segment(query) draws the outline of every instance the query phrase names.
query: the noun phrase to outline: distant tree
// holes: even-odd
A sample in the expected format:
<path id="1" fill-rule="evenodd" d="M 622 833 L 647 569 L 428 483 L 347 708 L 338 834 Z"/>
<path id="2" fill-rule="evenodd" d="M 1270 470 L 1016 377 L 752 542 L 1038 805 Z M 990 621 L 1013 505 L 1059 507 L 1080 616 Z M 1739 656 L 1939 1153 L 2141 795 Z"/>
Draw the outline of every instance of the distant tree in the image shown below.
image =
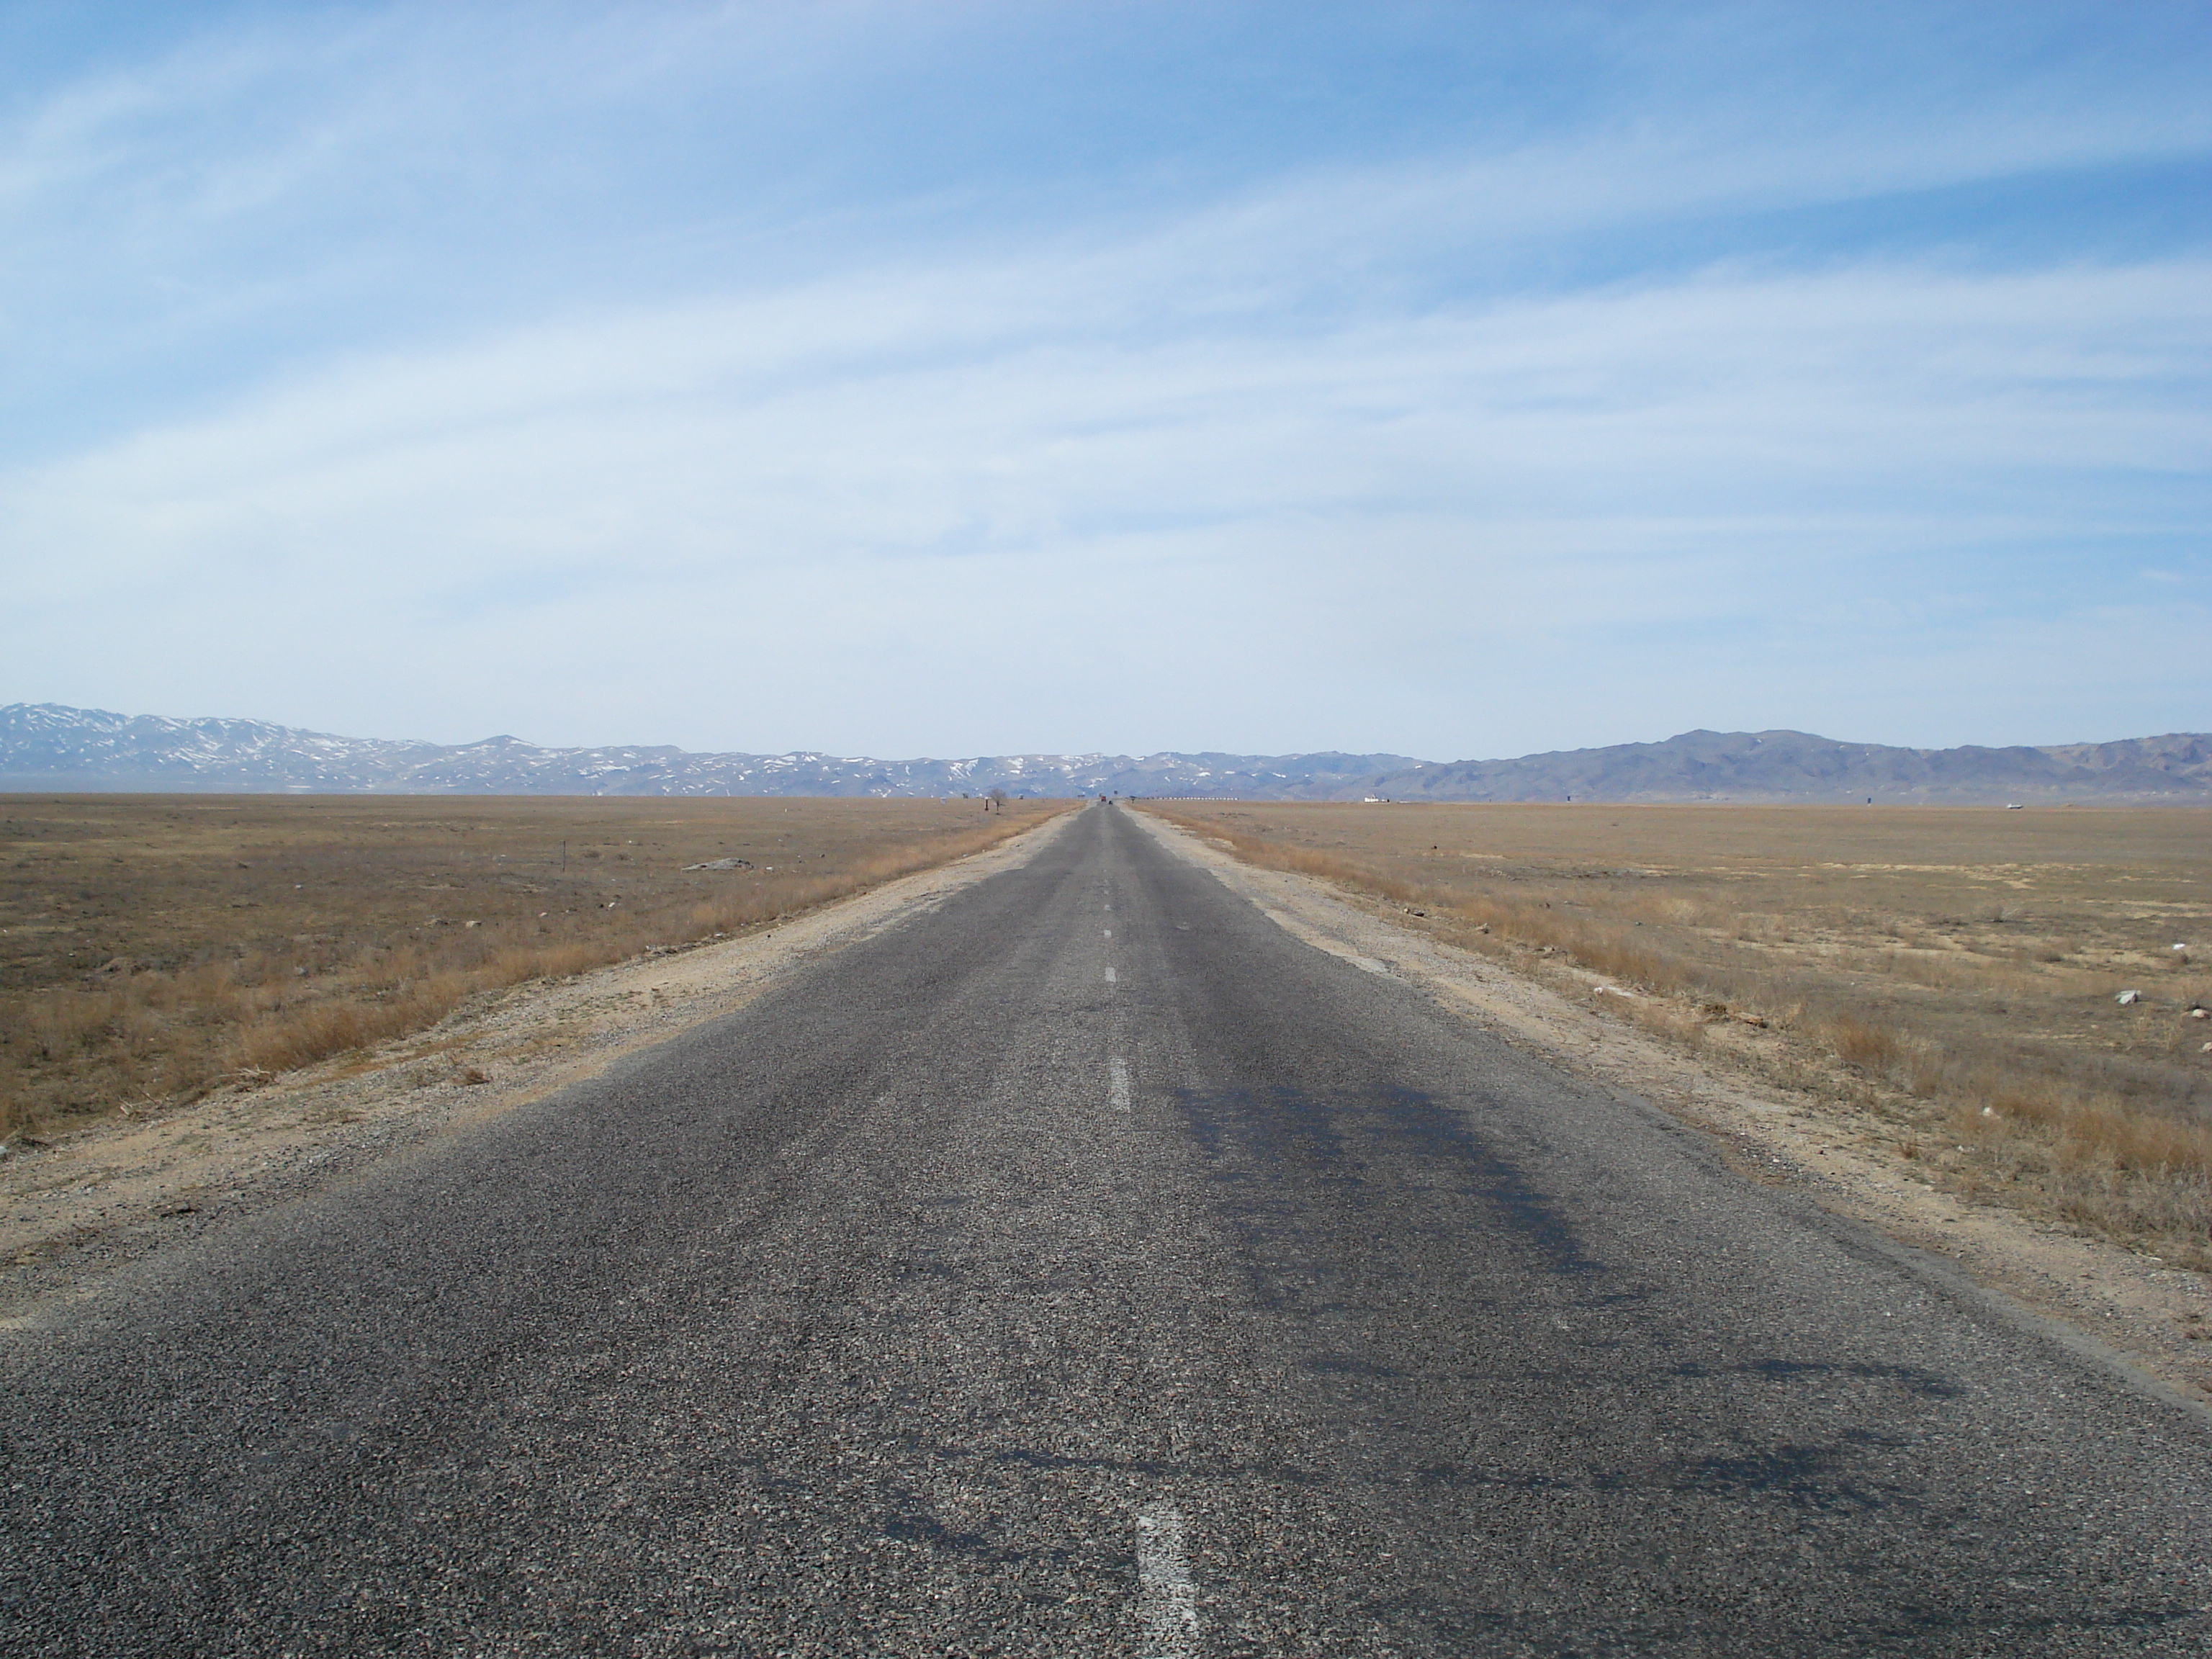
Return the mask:
<path id="1" fill-rule="evenodd" d="M 1001 811 L 1008 798 L 1006 790 L 1002 787 L 994 787 L 988 793 L 986 810 L 994 810 Z"/>

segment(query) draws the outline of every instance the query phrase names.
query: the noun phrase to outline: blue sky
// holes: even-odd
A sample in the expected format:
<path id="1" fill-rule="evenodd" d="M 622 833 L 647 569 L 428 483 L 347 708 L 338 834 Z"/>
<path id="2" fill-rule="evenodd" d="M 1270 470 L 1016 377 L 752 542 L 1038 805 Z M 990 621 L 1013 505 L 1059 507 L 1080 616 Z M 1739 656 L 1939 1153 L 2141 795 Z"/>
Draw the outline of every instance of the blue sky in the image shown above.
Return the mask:
<path id="1" fill-rule="evenodd" d="M 0 699 L 264 718 L 356 734 L 906 755 L 1339 748 L 1455 759 L 1768 726 L 1911 744 L 2064 741 L 2211 727 L 2212 15 L 2199 5 L 921 4 L 70 4 L 0 3 Z"/>

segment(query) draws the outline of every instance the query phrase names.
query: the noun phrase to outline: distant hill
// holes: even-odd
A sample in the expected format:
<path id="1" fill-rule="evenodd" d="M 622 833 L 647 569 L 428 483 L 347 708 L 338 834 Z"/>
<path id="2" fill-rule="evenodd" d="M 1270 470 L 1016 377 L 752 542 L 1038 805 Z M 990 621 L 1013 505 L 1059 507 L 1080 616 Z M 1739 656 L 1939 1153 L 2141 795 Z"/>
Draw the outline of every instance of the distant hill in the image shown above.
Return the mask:
<path id="1" fill-rule="evenodd" d="M 543 748 L 506 735 L 462 745 L 345 738 L 252 720 L 134 716 L 47 704 L 0 707 L 0 790 L 473 794 L 940 796 L 1005 788 L 1009 793 L 1060 798 L 1098 793 L 1243 799 L 1515 801 L 1581 800 L 1968 803 L 2087 801 L 2212 805 L 2212 734 L 2177 734 L 2100 744 L 1923 750 L 1849 744 L 1797 732 L 1689 732 L 1663 741 L 1484 761 L 1431 763 L 1396 755 L 1044 755 L 891 761 L 804 751 L 779 755 L 691 752 L 672 747 Z"/>
<path id="2" fill-rule="evenodd" d="M 1603 800 L 1623 801 L 1911 802 L 1974 804 L 2086 801 L 2212 804 L 2212 734 L 2182 733 L 2099 744 L 1929 750 L 1847 743 L 1795 731 L 1725 733 L 1698 730 L 1658 742 L 1534 755 L 1514 759 L 1427 764 L 1385 777 L 1372 790 L 1396 799 L 1481 801 Z"/>

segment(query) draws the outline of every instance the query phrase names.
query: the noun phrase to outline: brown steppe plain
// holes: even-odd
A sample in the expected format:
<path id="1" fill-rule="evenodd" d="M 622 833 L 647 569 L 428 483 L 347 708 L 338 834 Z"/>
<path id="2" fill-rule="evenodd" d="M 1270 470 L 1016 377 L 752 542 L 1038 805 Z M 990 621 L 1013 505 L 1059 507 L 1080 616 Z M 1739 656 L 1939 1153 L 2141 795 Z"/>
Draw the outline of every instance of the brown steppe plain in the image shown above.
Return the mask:
<path id="1" fill-rule="evenodd" d="M 1657 1103 L 1707 1134 L 1747 1176 L 1790 1184 L 2049 1316 L 2201 1401 L 2212 1394 L 2212 1030 L 2200 945 L 2212 938 L 2212 811 L 2178 811 L 1144 803 L 1200 838 L 1191 852 L 1296 935 L 1413 981 L 1552 1064 Z M 923 800 L 0 796 L 0 1199 L 1 1328 L 138 1258 L 550 1090 L 745 1001 L 801 964 L 1028 854 L 1011 841 L 1078 804 Z"/>
<path id="2" fill-rule="evenodd" d="M 21 1146 L 108 1115 L 143 1115 L 429 1029 L 465 1005 L 531 981 L 559 979 L 644 953 L 738 933 L 993 845 L 1074 804 L 1016 801 L 987 813 L 981 800 L 52 795 L 0 797 L 0 1141 Z M 718 860 L 744 861 L 720 871 L 686 868 Z"/>
<path id="3" fill-rule="evenodd" d="M 1747 1072 L 1799 1095 L 1946 1190 L 2023 1211 L 2202 1271 L 2212 1266 L 2212 811 L 2160 809 L 1545 805 L 1322 805 L 1181 801 L 1146 806 L 1260 866 L 1318 877 L 1398 910 L 1402 921 L 1628 1019 L 1716 1066 Z"/>

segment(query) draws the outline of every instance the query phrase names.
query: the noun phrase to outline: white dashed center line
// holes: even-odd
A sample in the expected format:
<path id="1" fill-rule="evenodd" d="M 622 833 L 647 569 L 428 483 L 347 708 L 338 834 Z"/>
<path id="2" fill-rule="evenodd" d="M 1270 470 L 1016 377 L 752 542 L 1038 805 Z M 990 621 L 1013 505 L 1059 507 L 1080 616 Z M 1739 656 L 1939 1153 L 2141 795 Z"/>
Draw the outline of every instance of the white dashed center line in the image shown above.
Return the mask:
<path id="1" fill-rule="evenodd" d="M 1109 1064 L 1109 1101 L 1114 1109 L 1126 1112 L 1131 1110 L 1131 1086 L 1128 1068 L 1122 1060 L 1115 1057 Z"/>
<path id="2" fill-rule="evenodd" d="M 1171 1505 L 1158 1504 L 1139 1513 L 1136 1521 L 1140 1607 L 1146 1629 L 1145 1659 L 1185 1659 L 1198 1653 L 1199 1619 L 1184 1548 L 1184 1522 L 1179 1511 Z"/>
<path id="3" fill-rule="evenodd" d="M 1112 936 L 1112 931 L 1110 927 L 1103 930 L 1104 936 L 1110 939 Z"/>
<path id="4" fill-rule="evenodd" d="M 1105 968 L 1104 972 L 1105 981 L 1109 983 L 1115 983 L 1117 976 L 1114 966 L 1109 965 Z"/>

